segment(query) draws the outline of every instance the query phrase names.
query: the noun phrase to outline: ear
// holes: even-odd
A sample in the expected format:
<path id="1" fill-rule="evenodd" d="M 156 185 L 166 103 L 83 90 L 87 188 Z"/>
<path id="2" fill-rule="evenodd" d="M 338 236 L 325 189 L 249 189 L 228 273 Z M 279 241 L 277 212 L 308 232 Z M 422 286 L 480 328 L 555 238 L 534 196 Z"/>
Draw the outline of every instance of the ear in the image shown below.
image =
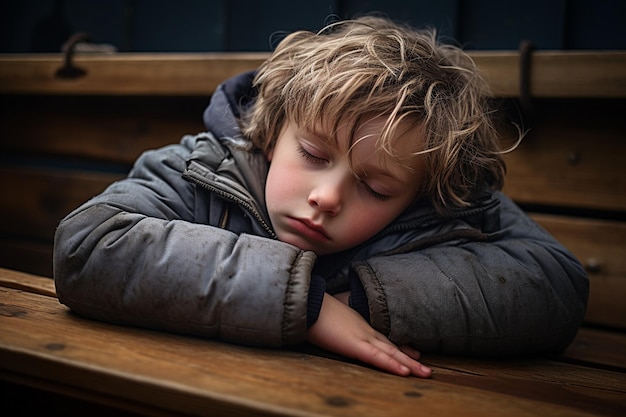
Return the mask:
<path id="1" fill-rule="evenodd" d="M 266 153 L 266 157 L 268 162 L 271 162 L 273 157 L 274 151 L 274 147 L 271 147 Z"/>

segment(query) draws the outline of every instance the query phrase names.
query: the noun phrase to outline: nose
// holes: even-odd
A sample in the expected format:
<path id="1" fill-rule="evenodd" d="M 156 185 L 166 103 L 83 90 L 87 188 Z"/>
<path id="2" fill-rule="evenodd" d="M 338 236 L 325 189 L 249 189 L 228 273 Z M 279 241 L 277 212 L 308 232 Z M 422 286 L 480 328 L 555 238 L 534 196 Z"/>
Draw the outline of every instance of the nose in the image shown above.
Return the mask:
<path id="1" fill-rule="evenodd" d="M 343 181 L 342 179 L 326 177 L 319 178 L 319 183 L 310 191 L 308 198 L 308 202 L 310 205 L 318 210 L 330 215 L 335 216 L 341 211 L 343 203 L 345 191 Z"/>

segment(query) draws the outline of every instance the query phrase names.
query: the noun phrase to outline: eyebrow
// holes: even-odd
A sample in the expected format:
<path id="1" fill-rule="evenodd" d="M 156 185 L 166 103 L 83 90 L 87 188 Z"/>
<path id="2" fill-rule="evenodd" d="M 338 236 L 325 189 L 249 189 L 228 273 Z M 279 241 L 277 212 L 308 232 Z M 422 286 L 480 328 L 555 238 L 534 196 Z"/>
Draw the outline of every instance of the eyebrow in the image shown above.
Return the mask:
<path id="1" fill-rule="evenodd" d="M 366 163 L 359 166 L 360 169 L 366 177 L 376 176 L 376 175 L 388 178 L 402 185 L 408 185 L 408 181 L 402 179 L 397 175 L 390 171 L 382 168 L 374 164 Z M 356 169 L 354 170 L 357 175 Z"/>
<path id="2" fill-rule="evenodd" d="M 338 143 L 338 140 L 335 138 L 334 142 L 329 134 L 328 136 L 327 134 L 317 130 L 308 129 L 306 128 L 299 129 L 301 128 L 299 128 L 297 129 L 309 135 L 313 136 L 314 139 L 319 140 L 319 141 L 324 143 L 331 144 L 335 147 Z"/>

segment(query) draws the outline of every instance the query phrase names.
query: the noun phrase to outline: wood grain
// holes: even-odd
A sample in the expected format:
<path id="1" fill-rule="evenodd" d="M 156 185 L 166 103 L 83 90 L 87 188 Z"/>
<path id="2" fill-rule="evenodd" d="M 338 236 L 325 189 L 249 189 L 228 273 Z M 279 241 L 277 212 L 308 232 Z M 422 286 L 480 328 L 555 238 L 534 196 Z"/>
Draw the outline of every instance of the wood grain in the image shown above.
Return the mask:
<path id="1" fill-rule="evenodd" d="M 529 75 L 531 96 L 544 98 L 549 97 L 571 98 L 576 97 L 626 97 L 626 52 L 622 51 L 535 51 L 532 55 Z M 482 74 L 490 85 L 495 97 L 520 97 L 520 59 L 518 51 L 478 51 L 469 53 L 473 58 Z"/>
<path id="2" fill-rule="evenodd" d="M 268 57 L 268 53 L 170 53 L 166 54 L 134 53 L 121 53 L 110 55 L 76 55 L 74 61 L 76 66 L 86 71 L 88 75 L 75 79 L 60 79 L 55 76 L 56 71 L 62 66 L 64 57 L 60 54 L 8 55 L 0 57 L 0 93 L 21 94 L 33 94 L 162 95 L 210 95 L 220 82 L 238 73 L 255 69 Z M 535 97 L 626 97 L 626 51 L 537 51 L 532 55 L 530 93 Z M 496 97 L 519 97 L 520 60 L 518 51 L 471 51 L 469 53 L 490 85 Z"/>
<path id="3" fill-rule="evenodd" d="M 34 274 L 50 278 L 53 274 L 53 245 L 51 240 L 46 242 L 34 241 L 16 237 L 0 237 L 0 266 L 19 271 L 27 271 Z"/>
<path id="4" fill-rule="evenodd" d="M 56 293 L 54 281 L 51 279 L 27 273 L 20 272 L 5 268 L 0 268 L 0 287 L 16 289 L 40 295 L 56 298 Z"/>
<path id="5" fill-rule="evenodd" d="M 626 329 L 626 303 L 622 300 L 626 290 L 626 223 L 617 221 L 568 217 L 555 215 L 533 214 L 533 218 L 566 247 L 570 250 L 587 269 L 590 281 L 590 296 L 585 320 L 589 323 Z"/>
<path id="6" fill-rule="evenodd" d="M 0 166 L 0 186 L 3 191 L 0 195 L 0 217 L 12 220 L 0 222 L 0 231 L 8 235 L 13 235 L 43 241 L 51 242 L 58 223 L 62 218 L 88 199 L 102 192 L 109 184 L 117 179 L 123 178 L 123 174 L 110 173 L 94 171 L 75 171 L 60 169 L 45 169 L 29 167 L 14 168 Z"/>
<path id="7" fill-rule="evenodd" d="M 24 383 L 32 379 L 37 386 L 56 386 L 65 393 L 115 406 L 144 407 L 148 412 L 227 415 L 322 416 L 411 416 L 417 410 L 430 415 L 473 415 L 516 416 L 555 415 L 581 416 L 618 415 L 626 412 L 626 376 L 621 373 L 550 361 L 527 360 L 515 361 L 482 361 L 435 357 L 423 359 L 435 368 L 435 377 L 428 380 L 396 377 L 356 364 L 295 351 L 258 349 L 110 325 L 83 319 L 72 315 L 52 297 L 0 287 L 0 361 L 3 372 L 0 377 Z"/>
<path id="8" fill-rule="evenodd" d="M 172 53 L 155 54 L 133 53 L 120 53 L 112 55 L 76 55 L 74 62 L 76 66 L 86 71 L 86 76 L 74 79 L 63 79 L 55 76 L 56 72 L 63 64 L 64 57 L 60 54 L 13 55 L 0 57 L 0 93 L 25 93 L 119 95 L 200 95 L 208 97 L 222 81 L 234 75 L 257 68 L 267 57 L 267 53 L 206 53 L 202 54 Z"/>
<path id="9" fill-rule="evenodd" d="M 562 358 L 568 360 L 597 367 L 604 367 L 617 370 L 622 373 L 626 372 L 626 333 L 622 332 L 586 327 L 582 327 L 579 331 L 574 341 L 567 349 L 564 353 Z"/>
<path id="10" fill-rule="evenodd" d="M 519 146 L 511 152 L 504 155 L 508 168 L 504 190 L 510 196 L 520 203 L 561 207 L 562 208 L 626 212 L 626 174 L 623 157 L 626 153 L 626 127 L 622 121 L 625 108 L 625 101 L 535 100 L 533 113 L 523 127 L 527 132 Z M 516 136 L 502 127 L 505 144 L 511 143 Z"/>
<path id="11" fill-rule="evenodd" d="M 79 161 L 86 165 L 100 162 L 130 166 L 143 151 L 179 142 L 183 135 L 194 134 L 205 130 L 201 115 L 209 101 L 209 97 L 140 97 L 132 96 L 118 97 L 86 96 L 0 96 L 3 110 L 0 114 L 0 150 L 28 157 L 51 158 L 64 158 L 61 162 L 68 163 Z M 36 113 L 36 123 L 31 122 Z"/>

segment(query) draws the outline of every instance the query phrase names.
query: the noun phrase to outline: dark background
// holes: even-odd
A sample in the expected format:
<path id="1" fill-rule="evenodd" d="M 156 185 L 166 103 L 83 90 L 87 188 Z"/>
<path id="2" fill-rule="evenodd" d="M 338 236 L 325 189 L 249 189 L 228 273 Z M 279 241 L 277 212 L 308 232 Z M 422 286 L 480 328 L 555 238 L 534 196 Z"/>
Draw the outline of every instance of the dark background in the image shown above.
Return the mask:
<path id="1" fill-rule="evenodd" d="M 270 51 L 274 35 L 299 29 L 317 30 L 334 18 L 349 18 L 367 12 L 381 12 L 394 19 L 418 26 L 434 26 L 441 34 L 459 41 L 467 50 L 516 50 L 522 40 L 529 40 L 539 49 L 556 50 L 579 49 L 626 49 L 626 0 L 416 0 L 412 1 L 388 0 L 360 1 L 350 0 L 320 1 L 276 0 L 272 1 L 226 0 L 2 0 L 0 16 L 1 53 L 44 52 L 59 52 L 64 41 L 79 31 L 89 34 L 93 42 L 113 45 L 119 52 L 201 52 L 224 51 Z"/>

